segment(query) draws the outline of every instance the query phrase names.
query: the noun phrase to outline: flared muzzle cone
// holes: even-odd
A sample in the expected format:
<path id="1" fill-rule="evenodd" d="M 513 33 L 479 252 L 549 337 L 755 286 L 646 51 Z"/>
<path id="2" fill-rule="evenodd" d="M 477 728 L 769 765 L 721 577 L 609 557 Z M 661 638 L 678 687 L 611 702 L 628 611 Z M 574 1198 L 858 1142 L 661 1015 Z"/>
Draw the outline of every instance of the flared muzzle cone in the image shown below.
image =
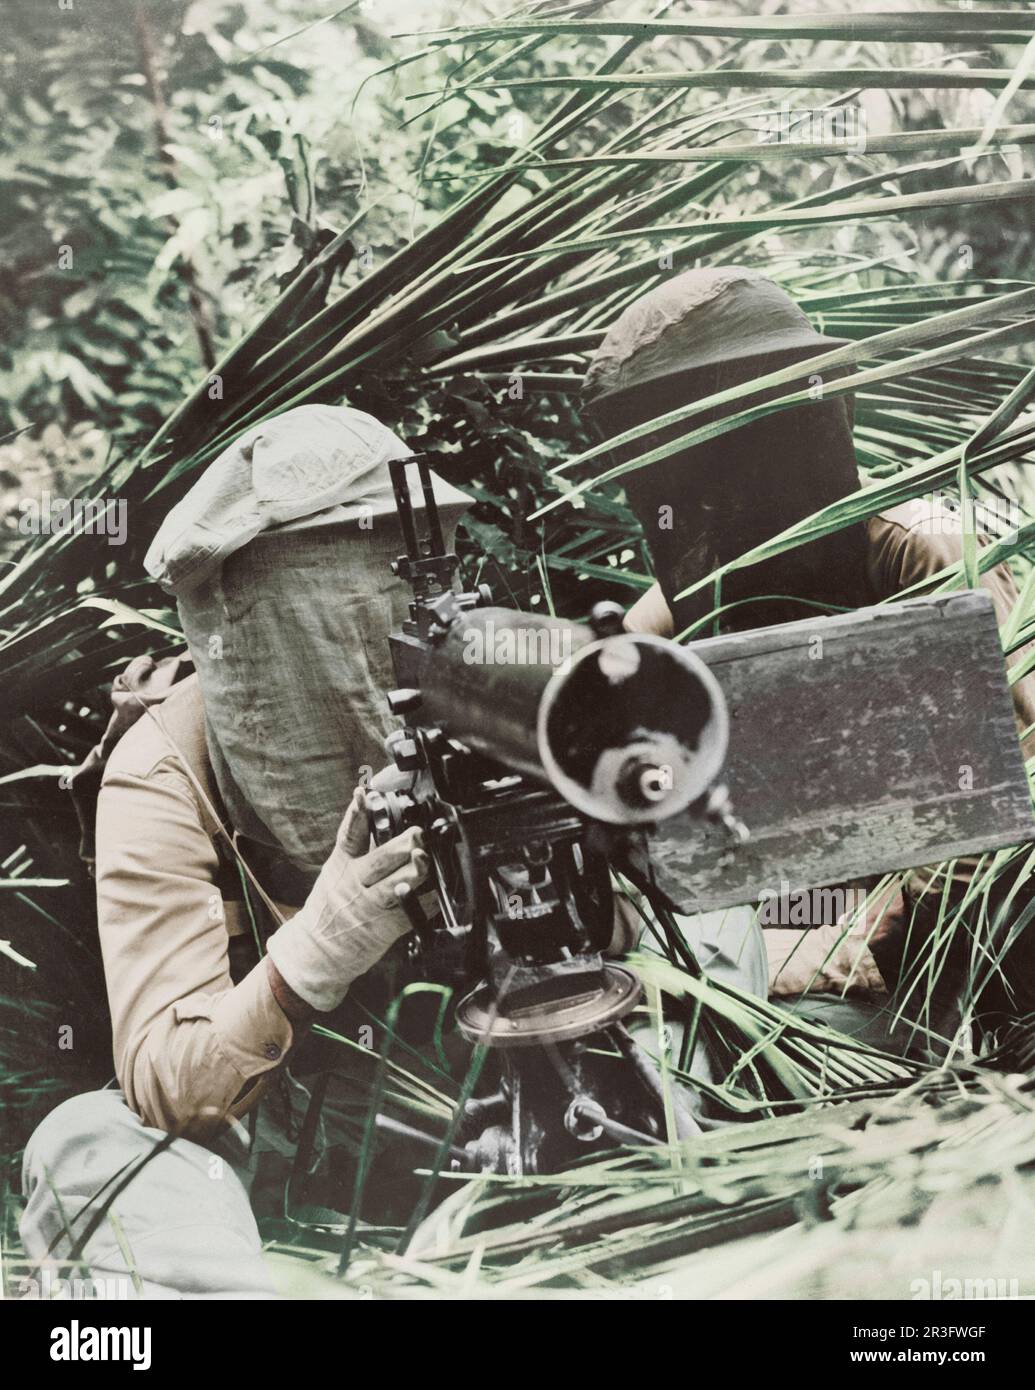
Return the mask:
<path id="1" fill-rule="evenodd" d="M 537 731 L 539 756 L 550 783 L 584 815 L 611 824 L 651 823 L 676 815 L 704 796 L 721 773 L 728 745 L 728 717 L 723 693 L 706 665 L 688 649 L 649 634 L 625 634 L 597 640 L 582 648 L 551 677 L 540 704 Z"/>

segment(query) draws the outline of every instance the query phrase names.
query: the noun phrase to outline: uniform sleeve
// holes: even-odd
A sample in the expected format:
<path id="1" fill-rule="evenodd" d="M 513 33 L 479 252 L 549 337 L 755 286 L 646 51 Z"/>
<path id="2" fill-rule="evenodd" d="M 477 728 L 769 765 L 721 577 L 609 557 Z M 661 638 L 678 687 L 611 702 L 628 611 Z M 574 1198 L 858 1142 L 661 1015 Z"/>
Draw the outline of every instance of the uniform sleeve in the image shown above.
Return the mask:
<path id="1" fill-rule="evenodd" d="M 833 923 L 806 929 L 765 926 L 763 934 L 768 955 L 770 996 L 785 996 L 809 993 L 866 994 L 872 997 L 887 993 L 887 987 L 874 953 L 879 942 L 901 939 L 905 928 L 906 903 L 900 888 L 893 882 L 882 892 L 871 891 L 866 896 L 865 909 L 857 922 L 843 916 Z M 867 890 L 859 881 L 845 886 L 857 892 Z"/>
<path id="2" fill-rule="evenodd" d="M 885 983 L 865 939 L 839 924 L 815 927 L 805 931 L 800 928 L 766 928 L 763 934 L 767 953 L 770 997 L 796 996 L 807 993 L 862 993 L 873 996 L 887 993 Z"/>
<path id="3" fill-rule="evenodd" d="M 292 1026 L 273 996 L 264 960 L 236 987 L 231 981 L 223 901 L 216 884 L 218 861 L 188 780 L 173 758 L 166 758 L 142 775 L 109 765 L 99 798 L 97 820 L 97 887 L 99 930 L 112 1018 L 116 1072 L 129 1104 L 148 1125 L 201 1138 L 219 1128 L 236 1100 L 256 1078 L 276 1065 L 292 1043 Z"/>

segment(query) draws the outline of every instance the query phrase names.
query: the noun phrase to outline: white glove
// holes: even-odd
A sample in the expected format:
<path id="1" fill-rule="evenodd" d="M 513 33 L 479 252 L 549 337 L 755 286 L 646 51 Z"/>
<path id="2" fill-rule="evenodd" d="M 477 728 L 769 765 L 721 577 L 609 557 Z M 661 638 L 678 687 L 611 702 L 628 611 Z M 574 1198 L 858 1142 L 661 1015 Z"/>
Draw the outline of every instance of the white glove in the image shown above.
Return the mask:
<path id="1" fill-rule="evenodd" d="M 412 828 L 368 852 L 370 832 L 362 787 L 357 789 L 338 833 L 336 844 L 301 910 L 270 937 L 266 948 L 279 973 L 294 993 L 319 1012 L 329 1011 L 342 1002 L 350 983 L 368 971 L 409 928 L 410 921 L 401 905 L 400 894 L 415 891 L 427 876 L 428 864 L 420 829 Z"/>

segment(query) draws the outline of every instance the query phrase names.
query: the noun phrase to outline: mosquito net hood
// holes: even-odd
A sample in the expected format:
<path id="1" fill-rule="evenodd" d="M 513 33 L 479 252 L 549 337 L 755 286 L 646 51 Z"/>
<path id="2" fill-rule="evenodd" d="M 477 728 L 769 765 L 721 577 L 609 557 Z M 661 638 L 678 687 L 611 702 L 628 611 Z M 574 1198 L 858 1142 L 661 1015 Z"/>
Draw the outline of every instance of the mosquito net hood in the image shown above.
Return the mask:
<path id="1" fill-rule="evenodd" d="M 387 637 L 406 615 L 409 587 L 391 574 L 390 563 L 402 549 L 389 476 L 389 460 L 408 456 L 412 450 L 373 417 L 346 407 L 314 405 L 294 409 L 249 430 L 217 458 L 165 519 L 144 561 L 148 572 L 176 596 L 181 622 L 198 672 L 205 707 L 208 750 L 219 789 L 234 828 L 306 869 L 318 868 L 329 854 L 353 787 L 385 764 L 383 741 L 393 724 L 383 695 L 393 684 Z M 434 486 L 447 544 L 471 499 L 436 476 Z"/>
<path id="2" fill-rule="evenodd" d="M 844 399 L 824 399 L 819 378 L 808 404 L 775 413 L 624 476 L 630 505 L 641 524 L 678 632 L 714 606 L 710 586 L 683 601 L 675 596 L 711 572 L 860 486 L 851 436 L 851 413 Z M 652 290 L 627 308 L 612 326 L 591 361 L 582 393 L 592 416 L 608 438 L 649 422 L 671 411 L 843 344 L 816 332 L 801 309 L 771 280 L 745 267 L 687 271 Z M 868 601 L 864 580 L 865 534 L 859 526 L 726 576 L 722 584 L 723 627 L 740 628 L 801 618 L 816 610 L 810 604 L 854 606 Z M 696 414 L 688 422 L 648 432 L 646 439 L 615 451 L 616 460 L 630 458 L 731 413 L 729 406 Z M 801 385 L 750 397 L 752 406 Z"/>

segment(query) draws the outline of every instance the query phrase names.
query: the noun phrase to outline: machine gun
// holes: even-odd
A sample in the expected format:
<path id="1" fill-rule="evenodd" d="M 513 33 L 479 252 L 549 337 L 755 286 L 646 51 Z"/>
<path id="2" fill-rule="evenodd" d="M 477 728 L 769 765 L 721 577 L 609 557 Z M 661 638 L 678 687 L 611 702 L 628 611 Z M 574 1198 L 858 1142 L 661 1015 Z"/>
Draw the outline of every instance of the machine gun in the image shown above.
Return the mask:
<path id="1" fill-rule="evenodd" d="M 640 983 L 630 970 L 605 957 L 616 921 L 611 869 L 618 866 L 642 882 L 646 828 L 681 812 L 721 819 L 737 832 L 720 780 L 729 735 L 725 701 L 714 676 L 692 652 L 660 638 L 624 633 L 619 605 L 598 603 L 586 625 L 494 607 L 488 589 L 459 594 L 452 587 L 458 558 L 446 551 L 426 456 L 414 455 L 391 463 L 391 477 L 406 550 L 392 567 L 414 590 L 408 618 L 390 640 L 397 689 L 388 695 L 391 710 L 406 722 L 387 742 L 395 767 L 409 778 L 405 789 L 368 792 L 375 839 L 382 842 L 412 824 L 423 827 L 439 904 L 437 919 L 428 918 L 413 895 L 406 902 L 429 976 L 458 985 L 457 1025 L 467 1040 L 492 1048 L 492 1092 L 469 1102 L 459 1135 L 473 1168 L 508 1173 L 551 1171 L 610 1141 L 658 1143 L 666 1128 L 660 1075 L 623 1023 L 640 998 Z M 675 1098 L 675 1128 L 681 1137 L 698 1129 L 686 1104 Z M 415 468 L 422 494 L 420 529 L 408 478 Z"/>
<path id="2" fill-rule="evenodd" d="M 993 607 L 986 592 L 961 591 L 696 641 L 692 650 L 651 636 L 623 633 L 619 606 L 599 603 L 586 626 L 492 606 L 489 592 L 453 592 L 457 556 L 446 552 L 426 457 L 411 456 L 390 466 L 406 550 L 394 569 L 414 590 L 408 618 L 390 640 L 397 685 L 389 704 L 406 722 L 388 741 L 405 787 L 369 795 L 377 840 L 416 824 L 425 830 L 440 913 L 430 921 L 411 897 L 408 906 L 429 976 L 458 988 L 457 1024 L 467 1040 L 487 1047 L 493 1083 L 467 1106 L 459 1132 L 466 1167 L 500 1173 L 548 1172 L 613 1142 L 658 1143 L 667 1132 L 659 1071 L 628 1031 L 641 988 L 633 972 L 605 956 L 614 923 L 613 869 L 645 894 L 674 949 L 686 949 L 668 913 L 707 911 L 894 871 L 1035 840 L 1035 824 Z M 677 1138 L 699 1128 L 679 1084 L 667 1096 Z M 417 469 L 423 499 L 421 535 L 408 478 Z"/>

